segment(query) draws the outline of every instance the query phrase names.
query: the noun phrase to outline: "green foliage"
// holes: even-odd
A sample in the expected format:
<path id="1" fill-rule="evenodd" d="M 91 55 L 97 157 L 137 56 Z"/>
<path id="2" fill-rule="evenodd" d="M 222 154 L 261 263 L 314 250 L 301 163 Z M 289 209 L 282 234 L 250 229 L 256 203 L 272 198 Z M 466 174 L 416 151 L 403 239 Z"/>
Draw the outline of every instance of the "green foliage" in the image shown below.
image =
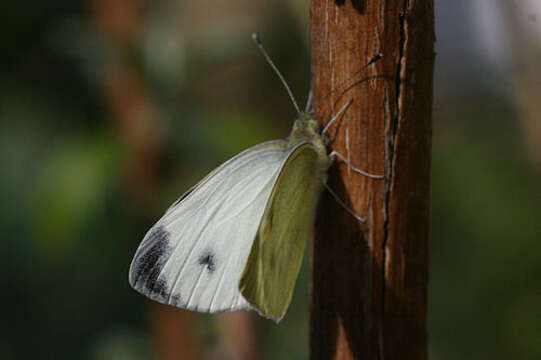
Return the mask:
<path id="1" fill-rule="evenodd" d="M 89 219 L 95 218 L 98 212 L 103 210 L 103 204 L 113 181 L 119 177 L 119 169 L 113 166 L 120 160 L 115 159 L 116 152 L 113 144 L 106 135 L 100 134 L 99 138 L 90 140 L 74 138 L 71 143 L 61 145 L 51 151 L 49 155 L 43 157 L 40 171 L 37 176 L 38 182 L 33 186 L 32 203 L 30 210 L 30 215 L 34 220 L 34 237 L 37 252 L 43 256 L 50 257 L 69 255 L 75 247 L 81 247 L 86 244 L 76 244 L 83 239 L 77 235 L 85 230 L 85 225 Z"/>
<path id="2" fill-rule="evenodd" d="M 539 294 L 537 289 L 541 244 L 535 240 L 539 234 L 538 220 L 541 216 L 541 203 L 532 195 L 538 193 L 538 179 L 521 155 L 522 150 L 517 144 L 517 131 L 507 131 L 491 137 L 470 136 L 457 136 L 442 149 L 436 148 L 433 159 L 432 180 L 432 228 L 431 243 L 430 322 L 431 349 L 435 357 L 445 359 L 475 359 L 481 357 L 535 359 L 540 354 L 535 345 L 539 327 L 532 319 L 539 308 Z M 517 120 L 508 109 L 500 116 L 496 113 L 485 114 L 494 127 L 504 128 Z M 475 130 L 474 126 L 466 124 L 465 129 Z M 495 103 L 494 108 L 501 108 L 501 104 Z"/>

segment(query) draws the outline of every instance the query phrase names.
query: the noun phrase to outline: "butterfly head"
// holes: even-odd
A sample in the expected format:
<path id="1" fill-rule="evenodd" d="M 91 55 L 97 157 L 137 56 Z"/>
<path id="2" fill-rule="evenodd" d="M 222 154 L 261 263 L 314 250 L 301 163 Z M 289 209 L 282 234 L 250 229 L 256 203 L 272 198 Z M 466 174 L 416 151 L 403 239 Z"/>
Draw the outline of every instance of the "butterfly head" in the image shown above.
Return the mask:
<path id="1" fill-rule="evenodd" d="M 320 134 L 320 127 L 318 122 L 314 118 L 311 114 L 307 113 L 301 113 L 301 116 L 295 120 L 293 127 L 293 133 L 303 134 L 307 136 L 314 136 Z"/>
<path id="2" fill-rule="evenodd" d="M 295 145 L 302 142 L 308 142 L 312 144 L 317 150 L 319 152 L 325 153 L 326 144 L 327 144 L 325 136 L 321 134 L 321 132 L 319 124 L 311 114 L 307 113 L 301 113 L 301 116 L 295 120 L 292 131 L 289 137 L 289 141 L 291 145 Z"/>

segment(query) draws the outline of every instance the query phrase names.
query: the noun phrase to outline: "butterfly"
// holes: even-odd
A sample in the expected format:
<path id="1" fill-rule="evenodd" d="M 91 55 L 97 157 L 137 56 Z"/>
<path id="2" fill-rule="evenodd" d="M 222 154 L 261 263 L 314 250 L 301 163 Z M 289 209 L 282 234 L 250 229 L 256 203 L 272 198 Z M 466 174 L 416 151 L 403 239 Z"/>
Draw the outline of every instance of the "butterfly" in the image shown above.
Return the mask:
<path id="1" fill-rule="evenodd" d="M 211 313 L 244 310 L 255 310 L 261 315 L 279 322 L 284 316 L 291 301 L 295 284 L 301 265 L 320 193 L 326 186 L 327 172 L 335 157 L 348 161 L 337 152 L 328 153 L 326 131 L 351 102 L 342 107 L 324 129 L 320 130 L 318 122 L 309 113 L 310 99 L 305 111 L 301 112 L 286 82 L 267 54 L 255 33 L 253 38 L 267 60 L 283 82 L 299 115 L 288 138 L 261 143 L 242 152 L 218 167 L 180 197 L 146 234 L 136 252 L 129 270 L 129 282 L 134 289 L 153 300 L 185 309 Z M 369 174 L 353 167 L 356 172 L 378 179 L 382 176 Z"/>

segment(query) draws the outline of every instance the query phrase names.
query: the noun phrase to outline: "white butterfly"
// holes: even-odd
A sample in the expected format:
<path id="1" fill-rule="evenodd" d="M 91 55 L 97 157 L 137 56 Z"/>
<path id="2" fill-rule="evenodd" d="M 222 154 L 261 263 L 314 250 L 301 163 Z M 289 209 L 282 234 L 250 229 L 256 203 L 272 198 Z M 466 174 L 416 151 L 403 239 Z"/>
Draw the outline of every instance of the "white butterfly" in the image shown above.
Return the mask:
<path id="1" fill-rule="evenodd" d="M 186 309 L 210 313 L 254 309 L 264 316 L 280 321 L 290 303 L 319 196 L 326 182 L 326 172 L 335 156 L 343 157 L 336 153 L 327 154 L 324 132 L 328 126 L 320 133 L 317 122 L 305 112 L 300 112 L 288 86 L 254 34 L 254 39 L 283 82 L 299 114 L 289 138 L 262 143 L 244 151 L 221 165 L 183 195 L 169 208 L 161 219 L 148 231 L 136 252 L 130 268 L 129 283 L 139 292 L 156 301 Z M 347 107 L 348 102 L 329 123 L 334 122 Z M 363 175 L 379 178 L 354 168 Z"/>

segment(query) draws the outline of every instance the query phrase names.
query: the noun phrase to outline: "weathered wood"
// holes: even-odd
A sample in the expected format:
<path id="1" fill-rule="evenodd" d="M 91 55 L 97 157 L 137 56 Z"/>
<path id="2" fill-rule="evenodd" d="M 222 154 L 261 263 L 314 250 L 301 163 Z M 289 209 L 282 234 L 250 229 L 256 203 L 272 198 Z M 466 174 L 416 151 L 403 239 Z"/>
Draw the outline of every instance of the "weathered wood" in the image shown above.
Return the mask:
<path id="1" fill-rule="evenodd" d="M 350 207 L 367 221 L 360 224 L 327 193 L 323 195 L 319 208 L 312 250 L 312 265 L 310 349 L 311 359 L 427 359 L 426 315 L 427 299 L 430 153 L 431 147 L 431 118 L 434 28 L 433 17 L 433 1 L 402 0 L 398 1 L 313 0 L 311 6 L 311 20 L 313 93 L 317 106 L 316 115 L 323 124 L 347 101 L 354 100 L 344 117 L 331 127 L 332 148 L 349 157 L 354 166 L 372 173 L 385 174 L 385 180 L 373 180 L 348 171 L 348 166 L 339 160 L 330 170 L 329 184 Z M 382 54 L 382 59 L 349 79 L 376 54 Z"/>

